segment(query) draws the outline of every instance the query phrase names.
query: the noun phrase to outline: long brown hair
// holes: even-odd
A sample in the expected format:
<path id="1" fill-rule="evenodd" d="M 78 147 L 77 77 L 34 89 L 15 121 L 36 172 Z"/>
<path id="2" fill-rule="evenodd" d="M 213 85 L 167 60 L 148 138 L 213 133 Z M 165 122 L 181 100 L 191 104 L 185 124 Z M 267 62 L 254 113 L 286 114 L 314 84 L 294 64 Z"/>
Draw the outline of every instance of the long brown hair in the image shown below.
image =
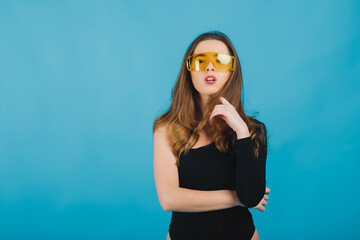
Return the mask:
<path id="1" fill-rule="evenodd" d="M 153 125 L 153 134 L 158 127 L 168 124 L 168 138 L 172 147 L 172 151 L 176 159 L 176 165 L 179 166 L 179 160 L 182 153 L 187 153 L 192 146 L 198 141 L 200 132 L 203 131 L 215 142 L 215 145 L 219 151 L 224 152 L 231 150 L 234 145 L 236 134 L 222 118 L 214 117 L 210 123 L 209 118 L 216 104 L 221 104 L 220 100 L 220 96 L 226 98 L 235 108 L 248 127 L 252 141 L 255 155 L 258 156 L 259 152 L 260 144 L 266 144 L 265 137 L 266 132 L 265 125 L 259 121 L 255 119 L 255 116 L 247 116 L 244 111 L 242 103 L 244 102 L 242 93 L 243 85 L 243 81 L 241 67 L 239 59 L 234 47 L 230 40 L 224 33 L 217 31 L 202 33 L 191 43 L 184 55 L 179 75 L 172 92 L 172 101 L 168 110 L 163 114 L 156 118 Z M 191 55 L 198 44 L 205 40 L 218 40 L 223 42 L 227 47 L 231 55 L 235 57 L 236 61 L 235 68 L 232 72 L 229 79 L 219 91 L 209 97 L 206 105 L 202 110 L 200 105 L 201 101 L 199 94 L 193 85 L 190 73 L 186 68 L 186 58 Z"/>

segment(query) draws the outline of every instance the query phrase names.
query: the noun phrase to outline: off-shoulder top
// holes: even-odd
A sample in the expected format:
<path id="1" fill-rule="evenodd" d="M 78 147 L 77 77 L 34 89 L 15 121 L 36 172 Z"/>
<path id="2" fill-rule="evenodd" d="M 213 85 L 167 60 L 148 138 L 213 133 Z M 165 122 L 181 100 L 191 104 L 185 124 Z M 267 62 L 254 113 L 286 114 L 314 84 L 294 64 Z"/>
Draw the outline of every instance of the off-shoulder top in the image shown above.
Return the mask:
<path id="1" fill-rule="evenodd" d="M 246 207 L 240 206 L 217 210 L 197 212 L 183 212 L 173 211 L 169 228 L 169 232 L 171 240 L 190 240 L 194 239 L 219 240 L 250 240 L 254 233 L 255 229 L 252 216 L 248 208 L 258 205 L 265 193 L 266 182 L 265 175 L 267 151 L 267 143 L 261 144 L 258 159 L 255 155 L 253 148 L 251 136 L 239 139 L 236 139 L 233 150 L 225 153 L 218 150 L 213 142 L 207 145 L 194 149 L 190 149 L 188 153 L 180 155 L 180 164 L 178 168 L 179 180 L 180 187 L 184 188 L 209 191 L 210 190 L 235 190 L 240 201 Z M 261 123 L 263 128 L 263 132 L 267 141 L 265 124 Z"/>

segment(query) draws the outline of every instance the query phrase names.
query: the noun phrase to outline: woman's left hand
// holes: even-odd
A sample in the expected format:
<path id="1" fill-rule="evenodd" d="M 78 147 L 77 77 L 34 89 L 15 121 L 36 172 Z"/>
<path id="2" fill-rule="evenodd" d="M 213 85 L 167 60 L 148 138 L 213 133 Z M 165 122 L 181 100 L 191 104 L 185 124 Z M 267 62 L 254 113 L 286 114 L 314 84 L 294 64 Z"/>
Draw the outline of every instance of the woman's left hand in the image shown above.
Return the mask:
<path id="1" fill-rule="evenodd" d="M 267 201 L 269 198 L 268 193 L 269 195 L 270 190 L 271 189 L 266 187 L 265 189 L 265 193 L 263 197 L 260 202 L 259 202 L 257 206 L 250 208 L 253 209 L 257 209 L 262 212 L 266 211 L 265 210 L 265 207 L 263 207 L 267 205 Z"/>
<path id="2" fill-rule="evenodd" d="M 233 105 L 228 102 L 224 97 L 220 97 L 221 104 L 216 105 L 210 116 L 210 121 L 211 121 L 213 117 L 218 116 L 228 123 L 227 124 L 237 133 L 238 138 L 241 138 L 246 136 L 250 136 L 248 128 L 246 124 L 240 116 Z"/>

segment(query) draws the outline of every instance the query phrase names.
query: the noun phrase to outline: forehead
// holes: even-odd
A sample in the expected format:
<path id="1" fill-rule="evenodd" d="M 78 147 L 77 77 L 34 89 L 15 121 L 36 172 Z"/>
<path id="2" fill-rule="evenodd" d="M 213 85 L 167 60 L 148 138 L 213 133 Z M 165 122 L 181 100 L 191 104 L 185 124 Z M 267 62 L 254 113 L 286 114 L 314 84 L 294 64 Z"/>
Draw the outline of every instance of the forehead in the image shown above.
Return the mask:
<path id="1" fill-rule="evenodd" d="M 216 40 L 205 40 L 198 43 L 198 44 L 194 50 L 193 54 L 195 54 L 203 52 L 220 52 L 229 54 L 228 48 L 227 47 L 222 41 Z"/>

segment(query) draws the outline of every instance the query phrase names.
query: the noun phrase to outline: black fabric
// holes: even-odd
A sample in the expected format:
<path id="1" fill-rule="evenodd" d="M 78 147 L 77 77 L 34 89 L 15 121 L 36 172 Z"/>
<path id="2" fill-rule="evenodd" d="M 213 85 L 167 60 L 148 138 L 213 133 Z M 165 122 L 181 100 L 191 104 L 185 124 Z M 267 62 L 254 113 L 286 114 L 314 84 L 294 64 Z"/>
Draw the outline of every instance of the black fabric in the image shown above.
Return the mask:
<path id="1" fill-rule="evenodd" d="M 220 152 L 215 146 L 214 142 L 209 144 L 195 149 L 191 149 L 187 154 L 182 154 L 180 158 L 180 165 L 178 169 L 180 187 L 185 188 L 199 190 L 221 190 L 223 189 L 236 190 L 238 197 L 245 207 L 239 206 L 217 210 L 198 212 L 181 212 L 173 211 L 169 229 L 170 236 L 171 240 L 190 240 L 194 239 L 219 240 L 250 240 L 254 233 L 255 229 L 251 213 L 248 208 L 256 206 L 265 194 L 265 175 L 267 151 L 267 144 L 261 145 L 259 159 L 255 156 L 250 136 L 245 138 L 236 139 L 233 151 L 225 153 Z M 262 122 L 263 132 L 266 138 L 266 128 Z"/>

